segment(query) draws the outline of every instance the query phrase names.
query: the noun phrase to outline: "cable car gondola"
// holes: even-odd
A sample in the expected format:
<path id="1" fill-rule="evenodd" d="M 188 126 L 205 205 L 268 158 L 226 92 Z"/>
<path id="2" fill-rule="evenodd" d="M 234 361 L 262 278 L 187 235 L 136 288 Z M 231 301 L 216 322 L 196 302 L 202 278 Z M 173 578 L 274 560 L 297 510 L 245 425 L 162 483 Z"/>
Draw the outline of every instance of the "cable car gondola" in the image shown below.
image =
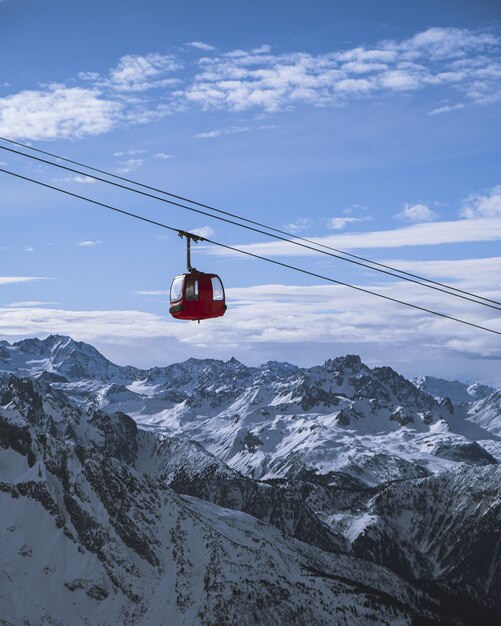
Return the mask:
<path id="1" fill-rule="evenodd" d="M 191 266 L 190 255 L 190 246 L 191 240 L 196 242 L 204 238 L 180 230 L 178 235 L 187 239 L 187 272 L 178 275 L 173 279 L 170 290 L 170 313 L 174 318 L 184 320 L 203 320 L 223 316 L 226 310 L 224 287 L 221 280 L 217 274 L 201 272 Z"/>

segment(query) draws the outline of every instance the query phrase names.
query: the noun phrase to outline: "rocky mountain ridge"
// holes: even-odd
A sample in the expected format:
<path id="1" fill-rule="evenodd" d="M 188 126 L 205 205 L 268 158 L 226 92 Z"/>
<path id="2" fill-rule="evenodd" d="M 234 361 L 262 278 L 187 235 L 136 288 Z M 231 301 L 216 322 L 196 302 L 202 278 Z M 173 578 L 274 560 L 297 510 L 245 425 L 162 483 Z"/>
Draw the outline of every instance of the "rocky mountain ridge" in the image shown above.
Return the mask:
<path id="1" fill-rule="evenodd" d="M 388 480 L 423 476 L 453 466 L 458 462 L 489 464 L 501 459 L 501 422 L 499 418 L 499 393 L 484 386 L 468 386 L 425 377 L 412 383 L 388 367 L 369 368 L 355 355 L 330 359 L 320 366 L 302 368 L 274 361 L 258 367 L 248 367 L 234 359 L 227 361 L 189 359 L 183 363 L 146 370 L 114 365 L 92 347 L 67 337 L 51 336 L 44 340 L 26 340 L 10 345 L 3 341 L 0 365 L 2 370 L 47 381 L 54 390 L 61 390 L 78 406 L 98 408 L 109 413 L 120 411 L 132 416 L 140 427 L 162 434 L 198 441 L 207 450 L 248 477 L 270 479 L 291 478 L 305 471 L 314 471 L 321 475 L 344 473 L 371 486 Z M 424 390 L 432 383 L 434 393 L 440 387 L 458 389 L 473 400 L 468 404 L 433 395 Z"/>

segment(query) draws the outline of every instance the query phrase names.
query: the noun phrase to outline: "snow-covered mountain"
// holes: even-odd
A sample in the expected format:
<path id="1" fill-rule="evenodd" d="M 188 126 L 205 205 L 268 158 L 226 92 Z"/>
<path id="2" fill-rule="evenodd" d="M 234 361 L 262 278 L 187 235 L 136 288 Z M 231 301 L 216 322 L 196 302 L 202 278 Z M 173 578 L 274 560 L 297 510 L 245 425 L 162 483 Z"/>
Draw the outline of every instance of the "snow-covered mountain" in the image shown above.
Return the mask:
<path id="1" fill-rule="evenodd" d="M 221 508 L 201 499 L 178 495 L 166 485 L 165 476 L 169 473 L 204 456 L 202 449 L 160 440 L 154 434 L 138 431 L 133 420 L 122 414 L 108 415 L 65 408 L 62 396 L 54 395 L 46 385 L 9 376 L 3 380 L 1 392 L 0 440 L 2 479 L 0 483 L 1 519 L 0 593 L 3 624 L 186 624 L 370 624 L 381 618 L 408 623 L 417 616 L 427 618 L 438 615 L 439 600 L 384 568 L 356 558 L 319 549 L 296 540 L 249 515 Z M 224 482 L 224 473 L 233 473 L 216 462 Z"/>
<path id="2" fill-rule="evenodd" d="M 141 624 L 335 624 L 394 623 L 493 624 L 501 620 L 501 470 L 501 412 L 499 391 L 479 387 L 453 395 L 445 381 L 424 378 L 410 382 L 388 367 L 370 369 L 355 356 L 333 358 L 318 367 L 302 368 L 274 361 L 253 369 L 236 361 L 196 360 L 148 370 L 113 365 L 91 346 L 63 337 L 0 343 L 0 599 L 3 623 Z"/>
<path id="3" fill-rule="evenodd" d="M 476 401 L 484 399 L 491 395 L 496 390 L 488 386 L 477 383 L 471 384 L 467 384 L 456 381 L 451 381 L 429 376 L 421 376 L 416 378 L 412 381 L 418 388 L 433 396 L 435 399 L 442 400 L 448 397 L 452 403 L 457 405 L 464 404 L 469 404 Z"/>
<path id="4" fill-rule="evenodd" d="M 34 377 L 67 394 L 77 406 L 98 408 L 109 413 L 121 411 L 133 417 L 140 427 L 159 433 L 197 441 L 207 450 L 247 477 L 264 479 L 293 478 L 308 470 L 324 477 L 350 476 L 368 485 L 376 485 L 390 480 L 421 477 L 454 466 L 459 462 L 489 464 L 501 459 L 499 396 L 494 392 L 487 396 L 488 388 L 478 386 L 470 404 L 458 403 L 440 395 L 436 398 L 421 388 L 434 379 L 424 377 L 419 384 L 410 382 L 388 367 L 370 369 L 356 356 L 337 357 L 310 369 L 273 361 L 258 367 L 247 367 L 234 359 L 227 361 L 189 359 L 183 363 L 147 370 L 113 365 L 92 347 L 67 337 L 51 336 L 44 340 L 30 339 L 10 345 L 3 341 L 0 353 L 0 367 L 17 375 Z M 437 381 L 434 388 L 448 389 L 446 381 Z M 461 383 L 449 383 L 454 389 Z"/>

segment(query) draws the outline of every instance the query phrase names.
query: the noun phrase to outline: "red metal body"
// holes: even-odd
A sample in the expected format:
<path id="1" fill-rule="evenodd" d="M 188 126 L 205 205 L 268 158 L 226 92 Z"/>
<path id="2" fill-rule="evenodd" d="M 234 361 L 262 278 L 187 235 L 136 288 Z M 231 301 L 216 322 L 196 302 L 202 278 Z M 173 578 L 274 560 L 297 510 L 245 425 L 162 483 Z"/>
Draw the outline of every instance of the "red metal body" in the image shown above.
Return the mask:
<path id="1" fill-rule="evenodd" d="M 170 313 L 175 319 L 190 320 L 203 320 L 223 316 L 226 310 L 224 289 L 219 276 L 194 270 L 178 275 L 173 280 L 170 292 Z"/>

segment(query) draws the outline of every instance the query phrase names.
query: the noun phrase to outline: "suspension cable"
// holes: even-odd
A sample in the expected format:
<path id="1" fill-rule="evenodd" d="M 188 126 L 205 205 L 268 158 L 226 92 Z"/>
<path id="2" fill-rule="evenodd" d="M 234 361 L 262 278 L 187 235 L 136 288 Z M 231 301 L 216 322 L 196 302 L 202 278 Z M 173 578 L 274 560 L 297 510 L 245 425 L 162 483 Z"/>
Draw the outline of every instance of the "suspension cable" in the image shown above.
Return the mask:
<path id="1" fill-rule="evenodd" d="M 401 300 L 364 288 L 334 279 L 330 277 L 279 261 L 253 253 L 206 238 L 201 238 L 205 241 L 214 245 L 277 265 L 289 269 L 336 284 L 343 286 L 418 310 L 463 324 L 491 333 L 501 336 L 501 332 L 469 321 Z M 176 228 L 165 224 L 87 197 L 47 183 L 1 168 L 0 172 L 38 185 L 93 204 L 107 209 L 154 225 L 175 232 L 180 233 L 187 232 L 182 229 Z"/>
<path id="2" fill-rule="evenodd" d="M 494 300 L 429 279 L 345 252 L 333 248 L 306 238 L 298 237 L 286 232 L 210 206 L 140 183 L 136 181 L 53 154 L 0 136 L 0 139 L 61 160 L 72 163 L 93 171 L 172 197 L 239 219 L 294 238 L 290 239 L 280 236 L 224 218 L 201 210 L 120 184 L 94 175 L 95 180 L 151 198 L 234 225 L 295 245 L 376 271 L 405 281 L 410 282 L 494 309 L 501 310 L 501 302 Z M 69 167 L 0 145 L 0 149 L 78 174 L 88 176 L 86 172 Z M 338 255 L 323 250 L 334 250 Z M 346 258 L 340 255 L 345 255 L 352 258 Z M 323 248 L 321 251 L 316 246 Z"/>

